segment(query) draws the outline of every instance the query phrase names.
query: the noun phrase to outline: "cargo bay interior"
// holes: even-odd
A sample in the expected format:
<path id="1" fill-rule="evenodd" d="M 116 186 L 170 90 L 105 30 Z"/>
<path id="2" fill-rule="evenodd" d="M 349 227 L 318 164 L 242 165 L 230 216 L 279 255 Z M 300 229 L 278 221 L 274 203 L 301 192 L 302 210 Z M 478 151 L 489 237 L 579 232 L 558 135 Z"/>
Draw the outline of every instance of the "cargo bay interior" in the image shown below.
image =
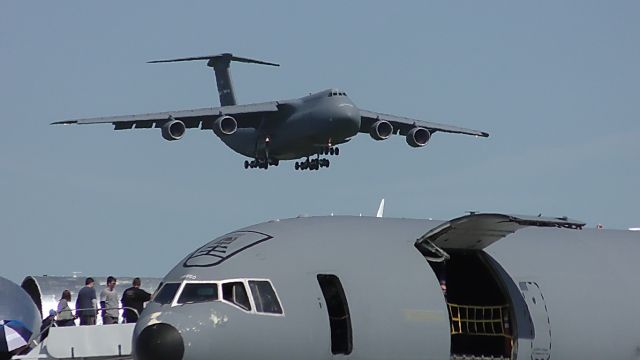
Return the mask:
<path id="1" fill-rule="evenodd" d="M 452 359 L 468 359 L 492 357 L 494 359 L 512 359 L 512 352 L 514 343 L 512 306 L 505 287 L 487 259 L 488 255 L 482 251 L 476 250 L 453 250 L 445 249 L 448 258 L 432 253 L 428 249 L 417 247 L 437 276 L 448 307 L 451 337 L 451 353 Z"/>

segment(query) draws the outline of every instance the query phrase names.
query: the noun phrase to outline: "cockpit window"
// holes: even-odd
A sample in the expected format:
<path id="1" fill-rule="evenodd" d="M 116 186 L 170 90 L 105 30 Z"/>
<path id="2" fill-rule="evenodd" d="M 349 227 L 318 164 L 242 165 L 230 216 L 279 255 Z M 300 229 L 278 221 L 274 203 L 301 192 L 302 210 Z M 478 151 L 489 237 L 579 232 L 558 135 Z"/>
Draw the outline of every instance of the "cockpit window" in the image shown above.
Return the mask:
<path id="1" fill-rule="evenodd" d="M 228 282 L 222 284 L 223 299 L 227 301 L 236 305 L 245 310 L 250 311 L 251 309 L 250 301 L 245 287 L 243 282 Z"/>
<path id="2" fill-rule="evenodd" d="M 186 283 L 177 301 L 178 304 L 197 303 L 204 302 L 208 302 L 218 300 L 218 285 L 215 283 Z"/>
<path id="3" fill-rule="evenodd" d="M 257 312 L 278 314 L 282 314 L 282 310 L 276 294 L 270 282 L 268 281 L 256 281 L 250 280 L 249 284 Z"/>
<path id="4" fill-rule="evenodd" d="M 152 301 L 160 304 L 170 304 L 173 300 L 180 286 L 180 283 L 167 283 L 159 290 Z"/>

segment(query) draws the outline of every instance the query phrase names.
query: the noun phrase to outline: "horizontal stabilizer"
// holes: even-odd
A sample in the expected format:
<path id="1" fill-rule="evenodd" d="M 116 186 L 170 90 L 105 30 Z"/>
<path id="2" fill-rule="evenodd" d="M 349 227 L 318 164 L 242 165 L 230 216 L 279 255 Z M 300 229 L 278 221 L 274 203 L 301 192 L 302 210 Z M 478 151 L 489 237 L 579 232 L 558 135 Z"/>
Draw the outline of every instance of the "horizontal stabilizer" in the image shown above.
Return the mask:
<path id="1" fill-rule="evenodd" d="M 265 65 L 274 66 L 280 66 L 279 64 L 258 60 L 242 57 L 235 56 L 230 53 L 222 53 L 222 54 L 202 56 L 150 61 L 147 63 L 161 63 L 178 62 L 191 61 L 208 60 L 206 65 L 214 70 L 216 78 L 216 82 L 221 106 L 231 106 L 237 104 L 233 88 L 229 71 L 230 64 L 232 61 Z"/>
<path id="2" fill-rule="evenodd" d="M 217 61 L 233 61 L 258 64 L 274 66 L 281 66 L 278 64 L 264 61 L 248 58 L 235 56 L 230 53 L 222 53 L 224 54 L 211 55 L 195 57 L 189 57 L 172 59 L 160 60 L 148 61 L 148 63 L 160 63 L 177 62 L 192 61 L 205 60 L 209 60 L 208 66 L 213 67 L 213 63 Z"/>

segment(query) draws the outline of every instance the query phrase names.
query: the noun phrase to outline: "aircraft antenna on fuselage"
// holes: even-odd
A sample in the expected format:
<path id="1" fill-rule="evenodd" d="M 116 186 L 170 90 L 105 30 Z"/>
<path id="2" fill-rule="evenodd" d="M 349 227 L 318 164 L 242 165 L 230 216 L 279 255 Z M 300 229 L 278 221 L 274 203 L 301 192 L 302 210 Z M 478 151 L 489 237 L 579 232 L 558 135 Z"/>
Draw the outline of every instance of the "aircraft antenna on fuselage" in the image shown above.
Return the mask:
<path id="1" fill-rule="evenodd" d="M 241 57 L 237 57 L 230 53 L 225 53 L 221 54 L 195 57 L 178 58 L 174 59 L 149 61 L 148 63 L 156 63 L 179 62 L 187 61 L 208 60 L 207 66 L 212 67 L 214 69 L 220 102 L 220 106 L 227 106 L 236 105 L 236 100 L 229 70 L 231 60 L 232 61 L 274 66 L 281 66 L 278 64 L 264 61 Z"/>

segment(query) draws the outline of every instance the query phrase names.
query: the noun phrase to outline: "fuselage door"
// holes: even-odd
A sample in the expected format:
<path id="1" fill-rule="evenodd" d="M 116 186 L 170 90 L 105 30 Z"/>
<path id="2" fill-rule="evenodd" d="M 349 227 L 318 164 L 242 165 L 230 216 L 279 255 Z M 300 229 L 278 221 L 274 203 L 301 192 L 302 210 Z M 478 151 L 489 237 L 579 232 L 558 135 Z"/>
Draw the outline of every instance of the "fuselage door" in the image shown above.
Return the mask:
<path id="1" fill-rule="evenodd" d="M 449 257 L 443 249 L 481 250 L 522 228 L 531 226 L 542 227 L 550 227 L 576 229 L 581 229 L 585 223 L 564 217 L 560 218 L 552 218 L 535 216 L 506 215 L 502 214 L 482 213 L 480 214 L 472 214 L 454 219 L 444 223 L 430 230 L 416 241 L 416 246 L 420 249 L 424 249 L 435 256 Z"/>

